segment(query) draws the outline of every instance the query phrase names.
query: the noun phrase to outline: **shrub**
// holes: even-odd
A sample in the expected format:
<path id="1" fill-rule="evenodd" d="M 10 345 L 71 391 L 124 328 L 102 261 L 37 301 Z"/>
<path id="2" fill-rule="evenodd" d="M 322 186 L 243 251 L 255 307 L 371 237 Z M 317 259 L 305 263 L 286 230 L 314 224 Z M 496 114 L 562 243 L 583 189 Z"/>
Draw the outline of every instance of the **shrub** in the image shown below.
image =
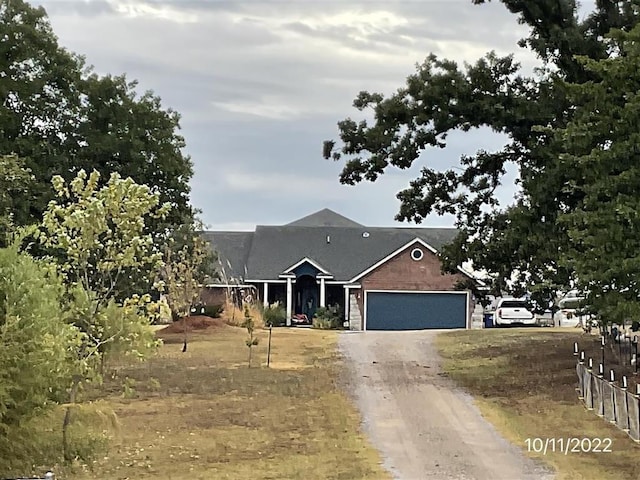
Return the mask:
<path id="1" fill-rule="evenodd" d="M 282 326 L 286 325 L 286 312 L 284 307 L 278 301 L 264 309 L 263 314 L 264 322 L 265 326 Z"/>
<path id="2" fill-rule="evenodd" d="M 318 308 L 312 322 L 313 328 L 322 329 L 337 329 L 342 328 L 342 309 L 336 304 L 331 306 Z"/>
<path id="3" fill-rule="evenodd" d="M 18 251 L 19 237 L 9 248 L 0 248 L 0 345 L 0 470 L 1 474 L 29 472 L 36 458 L 51 464 L 55 463 L 59 452 L 52 448 L 45 453 L 43 458 L 36 454 L 41 445 L 37 431 L 27 427 L 35 424 L 54 409 L 56 405 L 66 400 L 66 390 L 71 383 L 73 377 L 82 367 L 76 354 L 86 337 L 74 326 L 65 321 L 63 278 L 55 273 L 55 268 L 43 261 L 35 260 L 27 254 Z"/>
<path id="4" fill-rule="evenodd" d="M 322 317 L 315 316 L 312 321 L 312 324 L 313 328 L 326 330 L 334 328 L 332 325 L 332 323 L 329 319 Z"/>
<path id="5" fill-rule="evenodd" d="M 223 304 L 206 305 L 198 304 L 193 306 L 192 306 L 189 312 L 190 316 L 202 315 L 207 316 L 213 318 L 221 318 L 223 311 L 224 313 L 225 308 Z M 175 312 L 172 312 L 172 318 L 174 322 L 181 320 L 183 318 Z"/>
<path id="6" fill-rule="evenodd" d="M 221 304 L 216 304 L 212 305 L 198 305 L 194 306 L 191 310 L 191 315 L 204 315 L 213 318 L 220 318 L 225 306 Z"/>

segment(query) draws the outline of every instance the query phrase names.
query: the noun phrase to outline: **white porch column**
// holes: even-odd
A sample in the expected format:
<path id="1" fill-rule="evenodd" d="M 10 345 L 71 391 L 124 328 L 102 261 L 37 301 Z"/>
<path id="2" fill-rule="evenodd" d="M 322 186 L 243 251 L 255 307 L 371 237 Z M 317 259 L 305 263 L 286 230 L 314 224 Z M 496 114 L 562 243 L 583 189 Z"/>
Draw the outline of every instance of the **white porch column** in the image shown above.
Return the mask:
<path id="1" fill-rule="evenodd" d="M 326 307 L 326 297 L 325 278 L 321 276 L 320 281 L 320 307 Z"/>
<path id="2" fill-rule="evenodd" d="M 291 327 L 292 307 L 292 279 L 289 277 L 287 277 L 286 298 L 286 325 Z"/>
<path id="3" fill-rule="evenodd" d="M 264 308 L 268 308 L 269 304 L 268 300 L 269 284 L 266 282 L 264 282 L 263 287 L 263 304 Z"/>
<path id="4" fill-rule="evenodd" d="M 349 296 L 350 290 L 349 292 L 349 287 L 345 286 L 344 289 L 345 295 L 344 299 L 345 303 L 344 312 L 344 320 L 347 321 L 349 320 L 350 298 Z"/>

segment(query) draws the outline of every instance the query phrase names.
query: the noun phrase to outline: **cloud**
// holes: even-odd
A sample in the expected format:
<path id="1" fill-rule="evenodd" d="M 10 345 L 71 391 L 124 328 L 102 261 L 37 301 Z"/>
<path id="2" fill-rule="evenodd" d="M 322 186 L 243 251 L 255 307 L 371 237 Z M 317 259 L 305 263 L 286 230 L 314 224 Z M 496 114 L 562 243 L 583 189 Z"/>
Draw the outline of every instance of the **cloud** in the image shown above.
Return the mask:
<path id="1" fill-rule="evenodd" d="M 139 90 L 153 89 L 164 101 L 182 114 L 183 131 L 196 173 L 192 183 L 192 202 L 203 211 L 204 222 L 216 225 L 286 222 L 327 206 L 367 225 L 391 225 L 399 204 L 394 195 L 416 176 L 422 162 L 444 165 L 456 163 L 460 152 L 472 153 L 488 142 L 488 148 L 499 148 L 505 140 L 486 132 L 452 135 L 447 150 L 427 151 L 414 168 L 407 171 L 390 170 L 376 183 L 347 187 L 339 184 L 338 178 L 342 165 L 321 159 L 321 141 L 338 136 L 336 122 L 348 116 L 359 119 L 364 115 L 352 108 L 353 99 L 361 89 L 392 94 L 431 52 L 461 62 L 474 62 L 491 49 L 503 54 L 515 51 L 528 69 L 537 62 L 533 56 L 517 48 L 516 41 L 527 33 L 499 1 L 475 7 L 467 0 L 426 1 L 328 1 L 110 0 L 41 0 L 50 13 L 53 26 L 63 45 L 86 56 L 99 73 L 123 73 L 140 81 Z M 451 224 L 451 217 L 433 218 L 427 223 L 436 225 Z M 503 200 L 508 201 L 513 195 L 505 189 Z"/>
<path id="2" fill-rule="evenodd" d="M 150 2 L 131 0 L 107 0 L 115 12 L 129 18 L 137 18 L 154 19 L 182 24 L 190 24 L 198 22 L 198 16 L 194 13 L 186 11 L 177 6 L 167 4 L 161 5 L 155 5 Z"/>

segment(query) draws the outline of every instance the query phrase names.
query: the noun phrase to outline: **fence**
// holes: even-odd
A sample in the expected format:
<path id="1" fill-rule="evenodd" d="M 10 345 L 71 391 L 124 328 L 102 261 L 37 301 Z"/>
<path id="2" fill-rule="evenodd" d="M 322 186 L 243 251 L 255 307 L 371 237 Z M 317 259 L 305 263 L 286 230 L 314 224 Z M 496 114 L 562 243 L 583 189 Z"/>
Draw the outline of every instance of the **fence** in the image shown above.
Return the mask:
<path id="1" fill-rule="evenodd" d="M 578 377 L 578 395 L 588 409 L 594 411 L 597 415 L 614 424 L 624 431 L 636 442 L 640 442 L 640 397 L 638 390 L 635 395 L 626 389 L 626 378 L 623 378 L 623 388 L 614 384 L 613 371 L 609 380 L 605 379 L 603 375 L 596 374 L 582 361 L 577 364 L 576 369 Z"/>

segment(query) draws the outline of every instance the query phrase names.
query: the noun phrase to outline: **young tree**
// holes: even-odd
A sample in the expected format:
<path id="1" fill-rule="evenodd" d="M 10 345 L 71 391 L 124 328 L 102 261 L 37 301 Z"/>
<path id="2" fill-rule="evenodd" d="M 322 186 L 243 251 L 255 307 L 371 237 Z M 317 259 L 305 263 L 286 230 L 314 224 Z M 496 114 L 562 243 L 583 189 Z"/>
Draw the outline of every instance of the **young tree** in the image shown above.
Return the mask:
<path id="1" fill-rule="evenodd" d="M 150 265 L 156 270 L 162 265 L 162 253 L 155 250 L 152 235 L 144 233 L 146 222 L 151 219 L 164 217 L 171 207 L 167 204 L 159 205 L 159 195 L 146 186 L 136 184 L 131 178 L 123 179 L 117 173 L 113 173 L 105 185 L 99 186 L 100 174 L 95 170 L 89 175 L 83 169 L 69 185 L 59 176 L 53 177 L 53 185 L 60 202 L 52 199 L 43 218 L 43 232 L 39 237 L 44 246 L 62 252 L 61 270 L 72 287 L 70 291 L 81 306 L 77 312 L 77 323 L 88 336 L 93 346 L 101 355 L 105 354 L 126 329 L 127 321 L 137 318 L 113 314 L 119 304 L 136 312 L 140 309 L 155 308 L 148 292 L 140 292 L 124 299 L 119 295 L 121 282 L 130 277 L 145 273 L 141 268 Z M 149 314 L 137 317 L 138 322 L 149 323 Z M 143 337 L 143 343 L 149 341 Z"/>
<path id="2" fill-rule="evenodd" d="M 253 347 L 258 345 L 259 342 L 259 338 L 254 336 L 255 323 L 250 313 L 248 305 L 245 304 L 244 309 L 244 321 L 242 326 L 246 328 L 249 336 L 246 340 L 245 343 L 249 350 L 248 363 L 248 367 L 251 368 L 252 355 L 252 351 Z"/>
<path id="3" fill-rule="evenodd" d="M 184 336 L 183 352 L 187 351 L 188 340 L 187 335 L 187 320 L 194 302 L 199 296 L 202 290 L 204 281 L 207 276 L 207 266 L 212 264 L 212 251 L 208 242 L 194 229 L 192 224 L 174 232 L 164 248 L 162 265 L 159 276 L 162 282 L 165 297 L 173 316 L 182 319 Z"/>
<path id="4" fill-rule="evenodd" d="M 120 284 L 125 278 L 140 274 L 142 266 L 151 265 L 156 269 L 161 266 L 162 254 L 154 251 L 153 236 L 144 233 L 146 221 L 150 218 L 162 218 L 171 207 L 167 204 L 159 205 L 159 196 L 146 186 L 136 184 L 131 178 L 123 179 L 115 172 L 104 186 L 99 186 L 100 174 L 95 170 L 89 175 L 82 169 L 69 185 L 59 175 L 52 178 L 54 189 L 60 201 L 51 200 L 43 219 L 43 230 L 38 237 L 44 246 L 59 251 L 60 269 L 67 282 L 69 303 L 68 313 L 74 325 L 84 333 L 86 339 L 78 353 L 85 366 L 84 370 L 74 377 L 70 389 L 70 403 L 75 404 L 80 385 L 84 382 L 99 379 L 108 356 L 118 352 L 144 358 L 157 344 L 150 326 L 152 314 L 160 308 L 147 293 L 132 295 L 123 299 L 118 297 Z M 70 462 L 71 458 L 67 437 L 72 411 L 70 405 L 66 410 L 63 422 L 63 439 L 65 460 Z"/>
<path id="5" fill-rule="evenodd" d="M 560 252 L 566 251 L 570 241 L 566 225 L 558 221 L 561 214 L 574 208 L 580 201 L 580 193 L 566 187 L 570 173 L 554 161 L 563 149 L 552 139 L 554 130 L 564 128 L 574 115 L 576 109 L 558 80 L 581 84 L 592 81 L 594 74 L 575 58 L 578 54 L 598 61 L 615 54 L 604 35 L 612 28 L 630 29 L 637 23 L 639 13 L 634 1 L 596 2 L 594 11 L 583 20 L 579 19 L 576 2 L 572 0 L 501 0 L 522 24 L 530 26 L 530 35 L 518 45 L 531 49 L 542 63 L 534 75 L 524 75 L 512 56 L 499 57 L 491 52 L 473 64 L 460 67 L 454 62 L 430 55 L 398 92 L 386 98 L 378 93 L 361 92 L 353 103 L 358 110 L 372 109 L 375 122 L 356 121 L 349 118 L 338 123 L 341 146 L 334 141 L 325 142 L 323 156 L 339 161 L 346 159 L 340 182 L 353 185 L 364 180 L 375 181 L 388 167 L 409 168 L 416 162 L 426 162 L 433 148 L 446 148 L 448 133 L 486 127 L 509 136 L 509 142 L 502 150 L 495 152 L 480 151 L 460 159 L 460 166 L 441 171 L 425 164 L 419 177 L 397 195 L 402 204 L 396 220 L 420 222 L 430 214 L 453 214 L 460 233 L 455 242 L 444 250 L 445 265 L 450 270 L 468 259 L 494 277 L 496 290 L 505 290 L 504 280 L 514 273 L 517 277 L 513 289 L 523 291 L 532 283 L 545 284 L 541 298 L 562 287 L 567 288 L 575 278 L 572 264 L 562 262 Z M 521 193 L 512 206 L 499 205 L 494 196 L 510 163 L 519 169 Z M 485 0 L 473 0 L 476 5 Z"/>

